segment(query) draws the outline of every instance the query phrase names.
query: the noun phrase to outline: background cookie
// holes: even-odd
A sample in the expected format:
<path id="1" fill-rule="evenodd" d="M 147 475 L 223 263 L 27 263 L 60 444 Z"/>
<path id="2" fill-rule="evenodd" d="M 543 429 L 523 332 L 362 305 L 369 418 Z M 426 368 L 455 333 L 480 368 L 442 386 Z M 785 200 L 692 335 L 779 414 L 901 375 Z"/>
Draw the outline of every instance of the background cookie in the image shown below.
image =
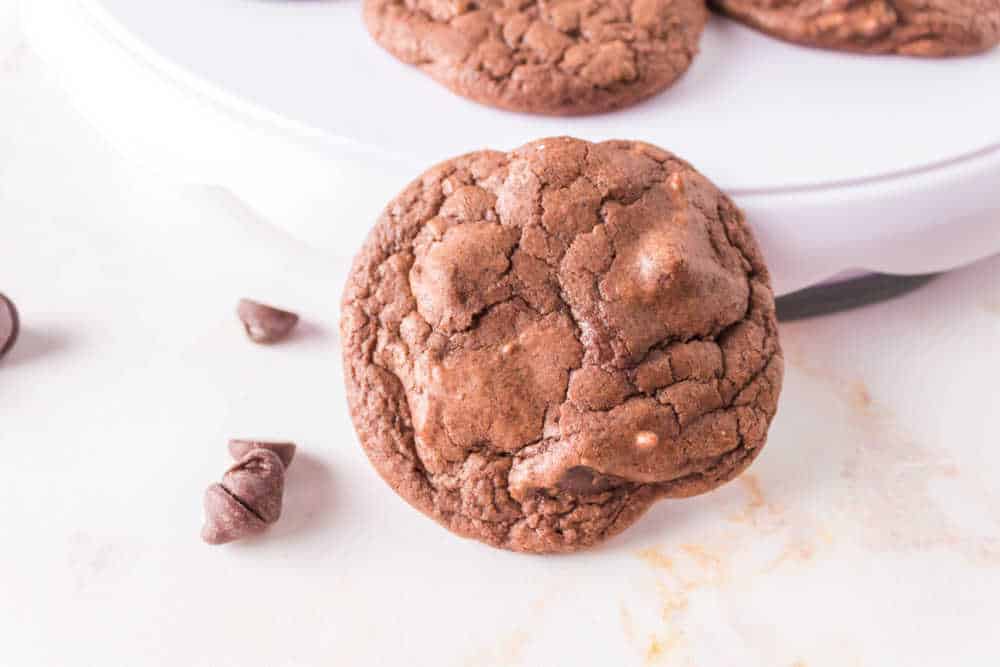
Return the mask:
<path id="1" fill-rule="evenodd" d="M 721 11 L 772 35 L 797 43 L 833 49 L 873 53 L 892 53 L 915 56 L 942 56 L 970 54 L 986 50 L 1000 43 L 1000 0 L 814 0 L 709 0 Z"/>
<path id="2" fill-rule="evenodd" d="M 701 494 L 740 473 L 760 451 L 776 407 L 783 369 L 768 273 L 749 228 L 732 202 L 683 160 L 645 143 L 617 141 L 594 144 L 569 138 L 538 140 L 508 154 L 485 150 L 454 159 L 428 170 L 388 205 L 356 259 L 345 290 L 341 322 L 347 390 L 353 421 L 367 454 L 383 478 L 405 499 L 455 532 L 510 549 L 537 552 L 567 551 L 589 546 L 630 525 L 657 497 Z"/>
<path id="3" fill-rule="evenodd" d="M 458 94 L 486 104 L 512 110 L 551 114 L 579 114 L 600 112 L 627 106 L 667 88 L 686 70 L 697 51 L 697 44 L 708 16 L 703 0 L 560 0 L 545 2 L 530 0 L 364 0 L 364 19 L 375 40 L 399 59 L 417 66 Z"/>

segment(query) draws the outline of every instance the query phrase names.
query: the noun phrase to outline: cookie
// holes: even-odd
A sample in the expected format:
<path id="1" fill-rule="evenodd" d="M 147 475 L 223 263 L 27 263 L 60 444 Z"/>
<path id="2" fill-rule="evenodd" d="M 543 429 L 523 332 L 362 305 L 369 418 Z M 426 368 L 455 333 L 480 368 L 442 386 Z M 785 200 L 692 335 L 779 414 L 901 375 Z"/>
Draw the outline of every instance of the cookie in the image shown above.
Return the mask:
<path id="1" fill-rule="evenodd" d="M 667 88 L 686 71 L 697 51 L 698 42 L 709 14 L 703 0 L 445 0 L 364 0 L 364 20 L 375 41 L 400 60 L 417 66 L 453 91 L 478 102 L 508 110 L 557 115 L 599 113 L 628 106 Z"/>
<path id="2" fill-rule="evenodd" d="M 592 546 L 632 524 L 656 499 L 701 494 L 740 474 L 761 450 L 776 407 L 784 371 L 768 271 L 750 229 L 732 202 L 686 162 L 652 145 L 627 141 L 589 142 L 563 137 L 536 141 L 512 152 L 480 151 L 449 160 L 425 172 L 388 205 L 357 256 L 344 291 L 341 325 L 347 396 L 360 442 L 383 479 L 410 503 L 456 533 L 519 552 L 565 552 Z"/>
<path id="3" fill-rule="evenodd" d="M 934 57 L 972 54 L 990 49 L 1000 43 L 1000 0 L 777 0 L 711 0 L 715 7 L 724 13 L 772 35 L 792 42 L 831 49 L 866 53 Z"/>

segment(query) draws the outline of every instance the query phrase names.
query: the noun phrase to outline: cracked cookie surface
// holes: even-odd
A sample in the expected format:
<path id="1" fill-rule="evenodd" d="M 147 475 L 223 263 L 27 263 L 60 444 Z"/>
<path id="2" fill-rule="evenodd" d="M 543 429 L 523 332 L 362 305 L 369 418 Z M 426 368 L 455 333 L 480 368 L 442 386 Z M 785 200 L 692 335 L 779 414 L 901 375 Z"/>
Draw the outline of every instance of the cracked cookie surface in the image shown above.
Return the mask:
<path id="1" fill-rule="evenodd" d="M 694 57 L 708 14 L 703 0 L 364 0 L 364 21 L 376 42 L 400 60 L 416 66 L 453 91 L 478 102 L 510 110 L 559 115 L 598 113 L 628 106 L 667 88 L 685 72 Z"/>
<path id="2" fill-rule="evenodd" d="M 629 526 L 655 499 L 700 494 L 738 475 L 760 451 L 775 412 L 783 371 L 768 271 L 743 216 L 727 197 L 683 160 L 648 144 L 623 141 L 592 143 L 564 137 L 536 141 L 511 152 L 480 151 L 452 159 L 428 170 L 387 206 L 358 255 L 345 287 L 341 323 L 347 394 L 356 431 L 375 469 L 403 498 L 453 531 L 500 547 L 529 552 L 571 551 L 591 546 Z"/>
<path id="3" fill-rule="evenodd" d="M 879 54 L 894 54 L 929 57 L 964 55 L 985 51 L 1000 43 L 1000 0 L 709 0 L 712 4 L 724 13 L 772 35 L 793 42 L 830 49 Z"/>

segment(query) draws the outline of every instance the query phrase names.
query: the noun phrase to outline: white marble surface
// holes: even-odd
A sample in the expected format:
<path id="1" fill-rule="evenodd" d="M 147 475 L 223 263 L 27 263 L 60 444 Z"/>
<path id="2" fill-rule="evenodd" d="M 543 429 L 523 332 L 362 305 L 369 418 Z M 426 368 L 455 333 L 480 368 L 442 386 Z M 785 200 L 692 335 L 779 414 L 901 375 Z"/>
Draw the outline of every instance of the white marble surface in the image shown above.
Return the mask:
<path id="1" fill-rule="evenodd" d="M 748 474 L 713 495 L 660 504 L 632 529 L 591 554 L 550 558 L 518 556 L 454 538 L 404 505 L 374 476 L 353 437 L 344 405 L 336 336 L 337 305 L 345 259 L 310 249 L 267 226 L 222 192 L 167 187 L 119 157 L 79 119 L 13 27 L 9 0 L 0 0 L 0 288 L 20 304 L 26 331 L 0 370 L 0 665 L 701 665 L 796 666 L 993 664 L 998 654 L 994 632 L 1000 612 L 1000 494 L 994 481 L 999 466 L 1000 258 L 961 270 L 895 302 L 781 327 L 788 363 L 785 391 L 769 445 Z M 201 490 L 226 466 L 225 439 L 236 434 L 293 437 L 303 448 L 290 473 L 285 517 L 265 538 L 221 549 L 199 543 Z M 286 346 L 262 349 L 246 343 L 231 311 L 244 294 L 299 309 L 309 325 Z"/>

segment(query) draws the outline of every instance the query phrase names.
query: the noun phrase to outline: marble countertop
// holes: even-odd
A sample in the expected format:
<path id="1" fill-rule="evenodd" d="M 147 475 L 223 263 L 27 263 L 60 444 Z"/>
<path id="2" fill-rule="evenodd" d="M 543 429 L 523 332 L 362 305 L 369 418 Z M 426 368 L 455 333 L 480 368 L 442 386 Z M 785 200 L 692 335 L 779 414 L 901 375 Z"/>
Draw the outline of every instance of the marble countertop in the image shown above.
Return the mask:
<path id="1" fill-rule="evenodd" d="M 336 332 L 337 306 L 345 262 L 303 245 L 269 226 L 223 191 L 170 187 L 123 159 L 79 118 L 33 53 L 22 44 L 8 2 L 0 3 L 0 288 L 20 305 L 23 337 L 0 369 L 0 663 L 14 665 L 350 665 L 723 665 L 798 666 L 986 664 L 998 655 L 993 634 L 1000 611 L 1000 495 L 993 477 L 1000 468 L 1000 351 L 1000 258 L 954 272 L 890 303 L 781 326 L 788 365 L 784 393 L 768 446 L 747 475 L 707 497 L 661 503 L 633 528 L 596 551 L 571 557 L 532 557 L 502 552 L 451 536 L 406 506 L 377 479 L 354 439 L 345 406 Z M 285 516 L 265 537 L 220 549 L 199 542 L 201 492 L 226 467 L 225 439 L 238 434 L 295 439 L 303 452 L 289 471 Z M 307 323 L 287 345 L 263 349 L 247 343 L 232 312 L 243 295 L 298 309 Z"/>

